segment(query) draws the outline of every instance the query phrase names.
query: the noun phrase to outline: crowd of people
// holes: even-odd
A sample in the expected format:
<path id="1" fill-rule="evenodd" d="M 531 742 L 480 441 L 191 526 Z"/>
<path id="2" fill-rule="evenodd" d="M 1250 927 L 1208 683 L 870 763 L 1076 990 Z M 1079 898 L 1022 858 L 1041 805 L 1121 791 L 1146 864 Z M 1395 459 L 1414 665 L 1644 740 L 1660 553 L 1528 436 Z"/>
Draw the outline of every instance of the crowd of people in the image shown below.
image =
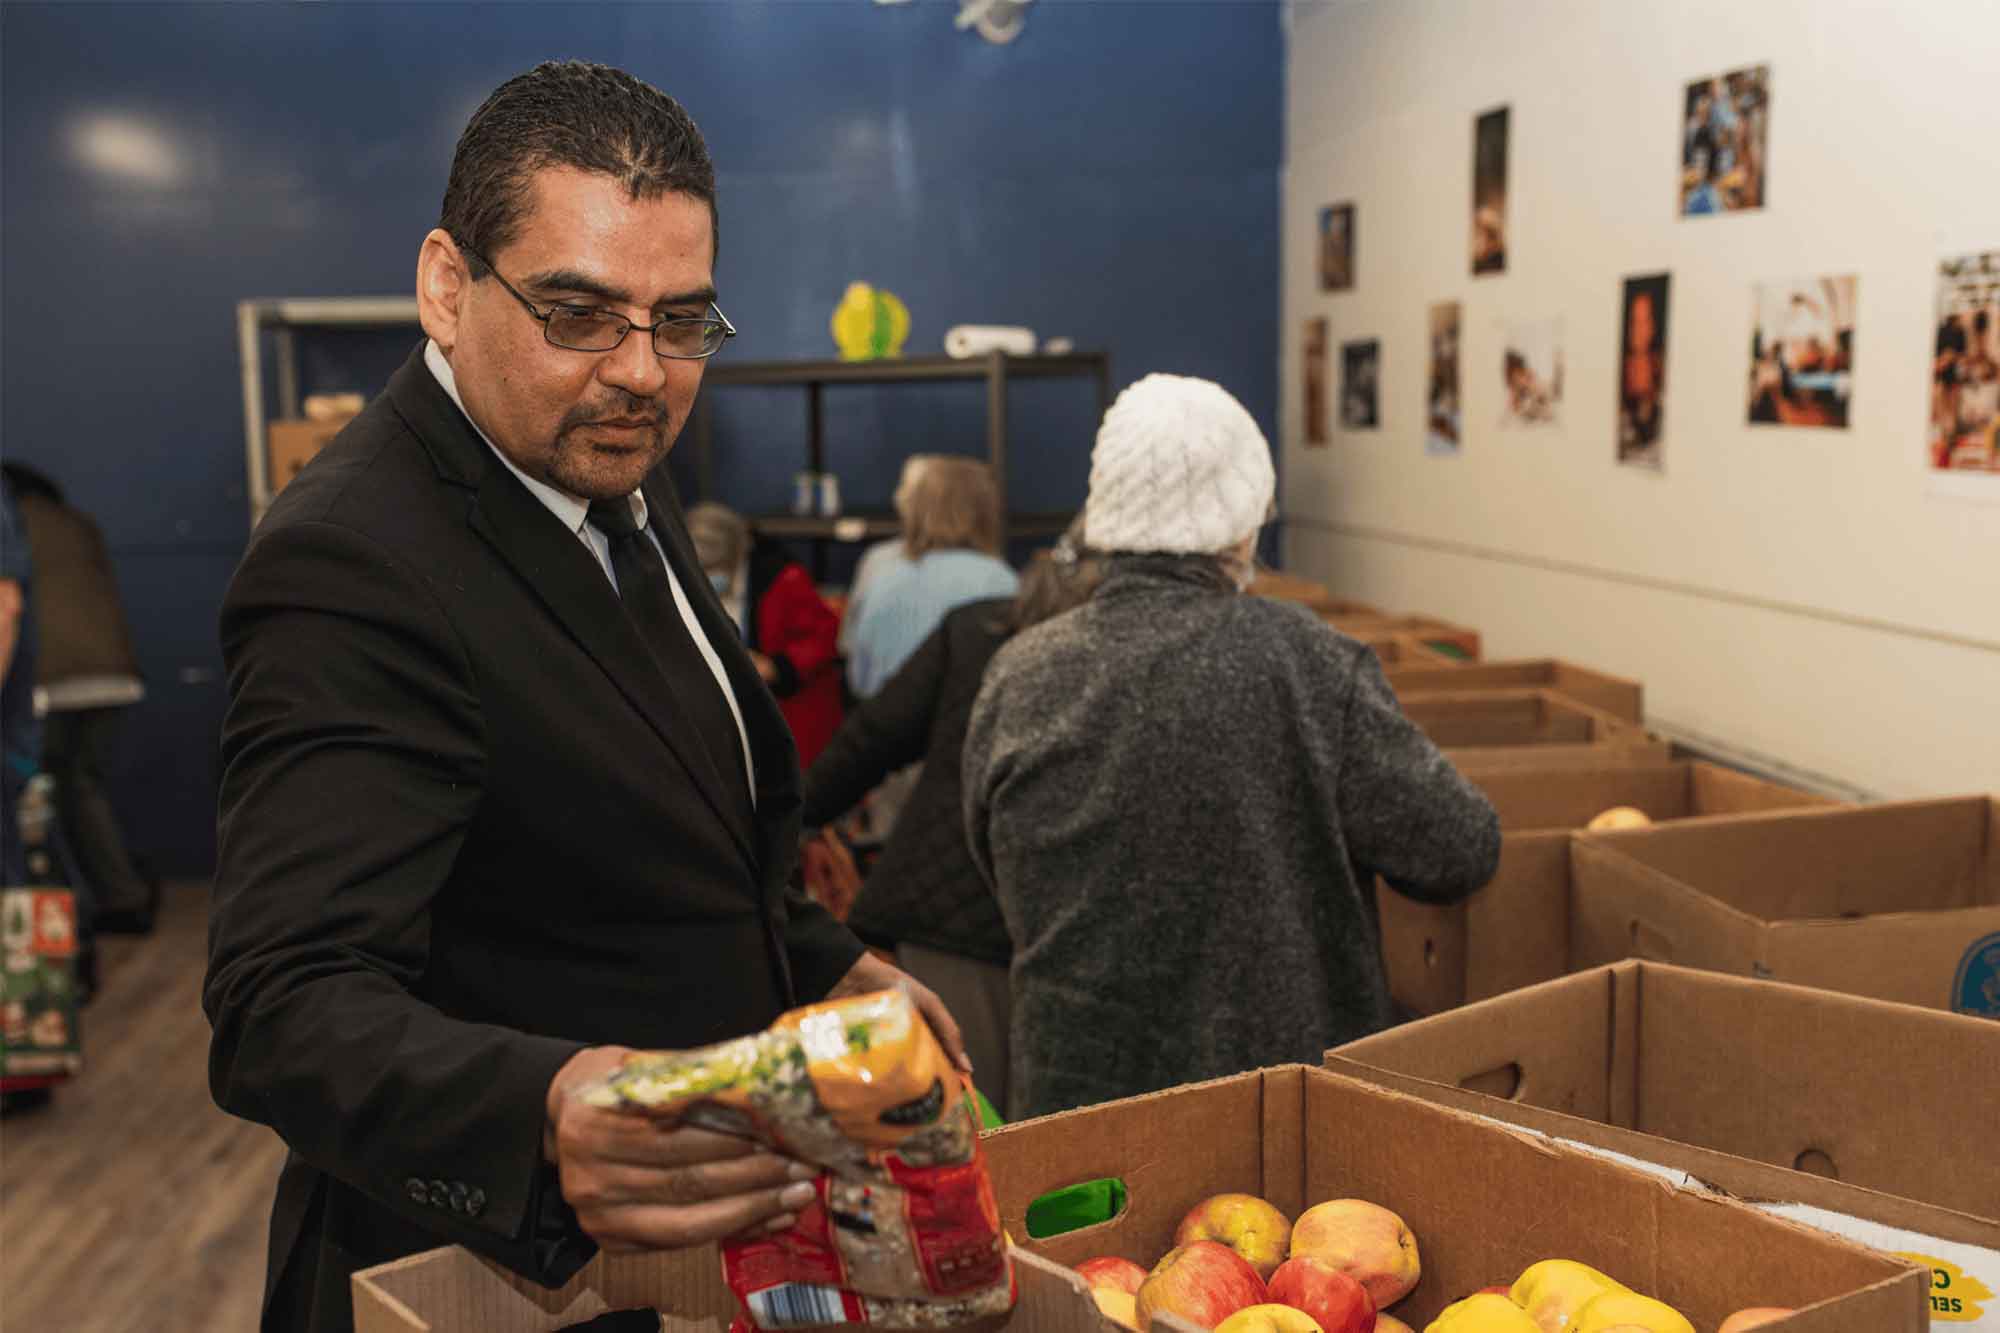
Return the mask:
<path id="1" fill-rule="evenodd" d="M 670 1249 L 787 1227 L 814 1197 L 811 1167 L 726 1136 L 598 1108 L 573 1093 L 641 1049 L 686 1049 L 760 1029 L 794 1004 L 902 986 L 972 1081 L 1019 1118 L 1279 1062 L 1305 1061 L 1390 1019 L 1371 885 L 1377 875 L 1417 898 L 1451 902 L 1486 882 L 1500 849 L 1494 811 L 1399 710 L 1374 653 L 1295 606 L 1243 594 L 1275 499 L 1271 449 L 1249 412 L 1214 382 L 1151 374 L 1122 391 L 1098 428 L 1081 522 L 1018 577 L 1004 561 L 998 490 L 982 464 L 930 455 L 912 462 L 897 493 L 901 535 L 870 555 L 838 629 L 803 570 L 718 508 L 684 512 L 662 468 L 712 356 L 734 332 L 715 291 L 716 175 L 700 133 L 677 102 L 620 70 L 561 61 L 510 79 L 474 113 L 456 148 L 439 220 L 420 243 L 416 296 L 425 337 L 380 396 L 283 490 L 254 535 L 221 611 L 229 685 L 205 1007 L 211 1022 L 210 1084 L 224 1109 L 272 1127 L 291 1148 L 273 1206 L 265 1328 L 346 1329 L 353 1270 L 453 1242 L 547 1285 L 567 1281 L 597 1249 Z M 914 770 L 878 858 L 835 913 L 794 878 L 801 850 L 892 774 Z"/>

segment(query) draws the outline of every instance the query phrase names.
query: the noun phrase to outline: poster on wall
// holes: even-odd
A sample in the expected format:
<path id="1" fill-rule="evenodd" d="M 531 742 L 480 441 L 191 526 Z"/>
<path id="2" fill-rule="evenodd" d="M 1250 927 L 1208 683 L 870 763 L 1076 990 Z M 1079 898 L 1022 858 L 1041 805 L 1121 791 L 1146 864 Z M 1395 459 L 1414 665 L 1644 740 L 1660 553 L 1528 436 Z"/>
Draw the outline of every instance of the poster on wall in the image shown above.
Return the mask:
<path id="1" fill-rule="evenodd" d="M 1939 264 L 1928 454 L 1932 491 L 2000 501 L 2000 249 L 1945 259 Z"/>
<path id="2" fill-rule="evenodd" d="M 1319 280 L 1322 291 L 1344 291 L 1354 287 L 1355 205 L 1350 202 L 1321 208 L 1319 215 Z"/>
<path id="3" fill-rule="evenodd" d="M 1379 426 L 1378 397 L 1380 341 L 1371 339 L 1342 344 L 1342 379 L 1340 393 L 1340 421 L 1343 429 L 1369 429 Z"/>
<path id="4" fill-rule="evenodd" d="M 1326 392 L 1328 340 L 1329 336 L 1328 321 L 1324 316 L 1306 320 L 1303 344 L 1303 440 L 1308 446 L 1324 446 L 1328 441 L 1326 422 Z"/>
<path id="5" fill-rule="evenodd" d="M 1509 108 L 1501 107 L 1478 116 L 1475 121 L 1471 245 L 1471 270 L 1474 275 L 1505 273 L 1507 264 L 1506 226 Z"/>
<path id="6" fill-rule="evenodd" d="M 1852 390 L 1857 279 L 1852 275 L 1756 284 L 1753 288 L 1753 320 L 1747 418 L 1750 424 L 1847 428 Z"/>
<path id="7" fill-rule="evenodd" d="M 1428 454 L 1455 456 L 1462 450 L 1459 357 L 1460 335 L 1460 305 L 1454 301 L 1431 305 L 1429 312 L 1429 361 L 1425 447 Z"/>
<path id="8" fill-rule="evenodd" d="M 1508 321 L 1503 330 L 1503 411 L 1500 424 L 1507 428 L 1559 425 L 1563 385 L 1562 323 L 1560 319 Z"/>
<path id="9" fill-rule="evenodd" d="M 1623 330 L 1620 353 L 1617 459 L 1622 464 L 1662 468 L 1663 420 L 1670 277 L 1664 273 L 1629 278 L 1624 281 L 1621 326 Z"/>
<path id="10" fill-rule="evenodd" d="M 1712 77 L 1696 79 L 1687 85 L 1684 100 L 1683 157 L 1679 195 L 1681 216 L 1698 216 L 1761 209 L 1766 205 L 1767 145 L 1770 110 L 1770 66 L 1759 65 Z"/>

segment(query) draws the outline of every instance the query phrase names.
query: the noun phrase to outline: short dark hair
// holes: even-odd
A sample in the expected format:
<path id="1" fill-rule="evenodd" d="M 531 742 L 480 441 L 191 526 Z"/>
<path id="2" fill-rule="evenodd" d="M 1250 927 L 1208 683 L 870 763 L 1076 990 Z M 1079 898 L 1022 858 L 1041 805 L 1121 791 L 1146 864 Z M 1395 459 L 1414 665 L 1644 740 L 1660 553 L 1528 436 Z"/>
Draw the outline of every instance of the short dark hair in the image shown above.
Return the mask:
<path id="1" fill-rule="evenodd" d="M 624 71 L 600 64 L 572 60 L 547 62 L 500 85 L 474 113 L 457 143 L 438 223 L 465 252 L 475 279 L 487 271 L 478 256 L 491 256 L 514 240 L 529 208 L 529 182 L 536 171 L 551 167 L 568 167 L 609 176 L 627 186 L 633 199 L 654 199 L 671 190 L 707 203 L 713 238 L 717 239 L 714 168 L 699 128 L 678 101 Z"/>

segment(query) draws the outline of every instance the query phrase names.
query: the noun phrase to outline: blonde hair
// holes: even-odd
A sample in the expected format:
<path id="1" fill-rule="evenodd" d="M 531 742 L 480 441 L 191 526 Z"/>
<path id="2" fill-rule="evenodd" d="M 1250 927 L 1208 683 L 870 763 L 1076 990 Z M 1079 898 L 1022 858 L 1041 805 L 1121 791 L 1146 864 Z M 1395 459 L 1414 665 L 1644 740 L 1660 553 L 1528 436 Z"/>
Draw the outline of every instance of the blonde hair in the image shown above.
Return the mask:
<path id="1" fill-rule="evenodd" d="M 1002 545 L 1001 497 L 990 467 L 982 461 L 951 455 L 918 455 L 907 461 L 894 501 L 902 525 L 904 551 L 913 561 L 934 550 L 971 549 L 998 556 Z"/>
<path id="2" fill-rule="evenodd" d="M 1010 609 L 1009 624 L 1014 631 L 1025 629 L 1080 606 L 1091 598 L 1102 579 L 1102 564 L 1099 556 L 1083 543 L 1083 519 L 1079 515 L 1054 547 L 1034 553 L 1022 575 L 1019 590 Z"/>

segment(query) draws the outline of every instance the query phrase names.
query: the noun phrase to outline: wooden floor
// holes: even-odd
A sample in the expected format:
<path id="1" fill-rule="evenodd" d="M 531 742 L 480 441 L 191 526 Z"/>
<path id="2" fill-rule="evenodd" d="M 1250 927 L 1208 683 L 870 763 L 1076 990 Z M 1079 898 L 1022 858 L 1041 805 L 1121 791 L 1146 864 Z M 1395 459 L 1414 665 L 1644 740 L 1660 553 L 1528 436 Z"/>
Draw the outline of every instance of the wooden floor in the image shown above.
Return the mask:
<path id="1" fill-rule="evenodd" d="M 199 883 L 168 886 L 159 925 L 149 938 L 106 938 L 101 944 L 101 993 L 83 1012 L 84 1074 L 57 1089 L 51 1105 L 0 1121 L 0 1328 L 101 1333 L 225 1333 L 255 1329 L 263 1282 L 268 1208 L 283 1150 L 271 1132 L 227 1116 L 213 1105 L 206 1084 L 207 1024 L 198 1005 L 205 950 L 207 888 Z"/>

